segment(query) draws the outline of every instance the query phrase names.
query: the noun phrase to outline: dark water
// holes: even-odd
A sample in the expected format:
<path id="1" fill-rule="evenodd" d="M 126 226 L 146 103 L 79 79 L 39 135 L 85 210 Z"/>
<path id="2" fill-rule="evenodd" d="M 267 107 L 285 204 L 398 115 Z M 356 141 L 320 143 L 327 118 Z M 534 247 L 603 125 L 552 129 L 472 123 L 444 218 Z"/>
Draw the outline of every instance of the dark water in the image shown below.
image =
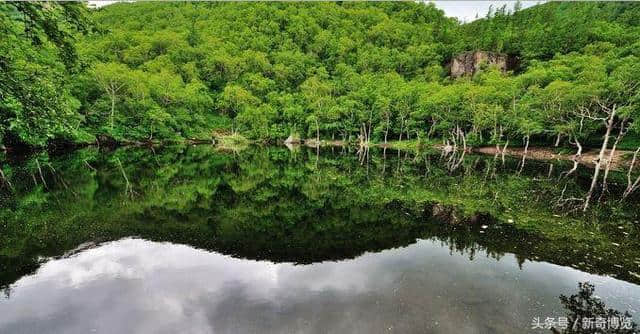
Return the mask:
<path id="1" fill-rule="evenodd" d="M 289 151 L 283 148 L 256 148 L 241 153 L 219 152 L 207 146 L 158 149 L 125 149 L 107 153 L 89 149 L 58 156 L 41 155 L 3 164 L 12 186 L 3 187 L 0 217 L 4 223 L 0 240 L 0 285 L 4 286 L 4 296 L 0 298 L 0 333 L 504 333 L 551 332 L 531 329 L 534 318 L 561 317 L 568 313 L 558 296 L 576 294 L 579 281 L 594 284 L 596 297 L 609 307 L 628 312 L 638 321 L 640 306 L 640 260 L 637 223 L 637 202 L 623 203 L 606 199 L 585 216 L 555 204 L 563 196 L 577 196 L 584 192 L 590 170 L 581 169 L 571 177 L 559 178 L 571 166 L 557 165 L 549 172 L 549 164 L 530 162 L 521 170 L 516 161 L 499 162 L 489 157 L 469 157 L 455 169 L 437 155 L 375 152 L 361 160 L 352 151 Z"/>

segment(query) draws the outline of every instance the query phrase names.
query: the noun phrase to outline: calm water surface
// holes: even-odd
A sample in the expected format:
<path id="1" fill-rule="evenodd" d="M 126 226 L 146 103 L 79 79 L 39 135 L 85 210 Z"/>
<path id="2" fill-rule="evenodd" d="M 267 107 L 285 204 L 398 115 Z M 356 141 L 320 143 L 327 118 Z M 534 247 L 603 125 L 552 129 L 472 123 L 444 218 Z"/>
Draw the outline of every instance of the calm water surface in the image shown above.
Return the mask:
<path id="1" fill-rule="evenodd" d="M 375 158 L 366 163 L 347 153 L 314 156 L 315 152 L 275 150 L 235 154 L 211 152 L 207 147 L 154 152 L 145 151 L 105 153 L 79 152 L 50 160 L 51 168 L 32 179 L 29 161 L 15 162 L 14 191 L 4 196 L 2 251 L 0 255 L 4 296 L 0 297 L 0 333 L 530 333 L 532 319 L 566 315 L 558 296 L 576 294 L 578 282 L 591 282 L 606 306 L 631 313 L 637 322 L 640 305 L 640 285 L 634 274 L 640 270 L 634 227 L 635 208 L 612 215 L 605 206 L 587 217 L 560 216 L 547 205 L 557 193 L 544 187 L 559 182 L 543 166 L 535 164 L 516 176 L 507 164 L 492 177 L 487 162 L 470 161 L 466 170 L 454 171 L 438 167 L 438 162 L 411 157 Z M 577 223 L 586 226 L 598 215 L 609 215 L 612 221 L 595 230 L 584 226 L 585 234 L 564 233 Z M 568 186 L 581 191 L 580 173 Z M 504 222 L 500 212 L 506 212 L 518 222 Z M 530 216 L 538 230 L 521 222 Z M 559 221 L 573 224 L 555 229 Z M 578 243 L 570 238 L 593 238 Z"/>
<path id="2" fill-rule="evenodd" d="M 472 261 L 467 254 L 453 253 L 438 240 L 419 240 L 411 246 L 364 254 L 352 260 L 320 262 L 308 265 L 239 259 L 186 246 L 135 239 L 124 239 L 85 250 L 72 256 L 47 262 L 33 275 L 24 277 L 15 283 L 10 296 L 0 302 L 0 327 L 3 333 L 292 333 L 308 332 L 313 333 L 511 333 L 527 331 L 533 317 L 560 316 L 564 313 L 557 299 L 560 294 L 572 292 L 579 281 L 590 281 L 596 285 L 599 293 L 609 305 L 634 310 L 640 308 L 640 286 L 543 262 L 527 262 L 520 268 L 514 255 L 508 254 L 498 261 L 479 253 Z"/>

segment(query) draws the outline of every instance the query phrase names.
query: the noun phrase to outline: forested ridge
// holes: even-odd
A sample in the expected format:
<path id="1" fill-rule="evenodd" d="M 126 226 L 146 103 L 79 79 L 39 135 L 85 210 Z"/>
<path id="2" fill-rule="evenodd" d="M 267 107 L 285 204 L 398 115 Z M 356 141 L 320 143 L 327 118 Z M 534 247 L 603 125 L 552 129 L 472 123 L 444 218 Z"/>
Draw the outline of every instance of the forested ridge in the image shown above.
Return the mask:
<path id="1" fill-rule="evenodd" d="M 92 146 L 60 156 L 46 152 L 0 155 L 0 241 L 0 286 L 37 267 L 41 254 L 54 256 L 89 240 L 113 240 L 132 234 L 155 240 L 172 240 L 238 255 L 237 244 L 248 247 L 241 255 L 263 254 L 272 241 L 294 240 L 294 249 L 324 255 L 336 245 L 349 245 L 347 254 L 360 254 L 356 238 L 388 247 L 381 237 L 392 236 L 396 246 L 414 238 L 424 226 L 408 224 L 432 215 L 457 224 L 486 216 L 513 225 L 528 236 L 514 235 L 508 245 L 488 234 L 481 243 L 498 253 L 535 246 L 525 251 L 561 264 L 578 264 L 581 269 L 636 280 L 637 246 L 640 132 L 640 3 L 548 3 L 512 13 L 503 8 L 493 9 L 488 17 L 461 25 L 431 4 L 406 2 L 356 3 L 183 3 L 155 2 L 121 3 L 90 11 L 81 3 L 0 2 L 0 151 L 38 150 L 62 145 L 149 144 L 218 140 L 217 146 L 144 148 L 122 147 L 110 153 Z M 594 169 L 580 168 L 578 162 L 524 163 L 526 159 L 469 156 L 465 147 L 492 146 L 499 153 L 515 146 L 527 147 L 531 143 L 578 155 L 584 150 L 598 151 Z M 257 142 L 276 143 L 290 136 L 359 145 L 357 163 L 350 145 L 339 158 L 323 158 L 320 147 L 303 154 L 280 147 L 256 147 L 239 155 L 217 153 L 226 137 L 244 137 Z M 474 75 L 452 79 L 448 63 L 460 53 L 476 50 L 499 52 L 518 59 L 520 66 L 506 73 L 486 65 Z M 367 147 L 389 142 L 398 147 L 442 145 L 452 151 L 398 150 L 387 160 L 387 145 L 369 155 Z M 610 170 L 614 147 L 632 150 L 622 171 Z M 462 234 L 455 244 L 468 247 L 484 232 Z M 355 226 L 343 217 L 357 217 Z"/>
<path id="2" fill-rule="evenodd" d="M 409 139 L 447 138 L 457 145 L 527 145 L 531 141 L 575 147 L 580 152 L 582 145 L 600 146 L 605 132 L 612 138 L 609 143 L 635 149 L 638 134 L 640 59 L 640 5 L 633 3 L 550 3 L 512 12 L 502 8 L 491 11 L 488 17 L 463 25 L 430 4 L 412 3 L 122 3 L 91 11 L 72 3 L 4 3 L 0 4 L 1 31 L 0 139 L 5 146 L 43 146 L 57 142 L 88 143 L 98 141 L 180 141 L 186 139 L 208 139 L 220 133 L 237 133 L 258 141 L 277 141 L 292 135 L 310 138 L 373 142 Z M 506 74 L 489 67 L 470 78 L 450 79 L 446 64 L 458 53 L 470 50 L 500 51 L 520 59 L 520 68 Z"/>
<path id="3" fill-rule="evenodd" d="M 60 263 L 70 270 L 76 264 L 66 261 L 105 242 L 133 237 L 172 246 L 171 254 L 186 257 L 174 247 L 243 264 L 283 264 L 288 274 L 293 265 L 325 263 L 332 273 L 343 270 L 333 265 L 360 257 L 381 259 L 383 264 L 394 257 L 404 265 L 398 280 L 386 274 L 383 281 L 421 288 L 457 276 L 477 288 L 478 277 L 488 282 L 489 293 L 460 299 L 459 284 L 447 295 L 435 290 L 445 303 L 452 300 L 450 318 L 477 308 L 483 316 L 496 310 L 481 304 L 507 302 L 508 310 L 547 310 L 549 291 L 584 276 L 606 286 L 601 296 L 634 308 L 633 297 L 617 298 L 640 280 L 640 2 L 550 2 L 523 9 L 516 2 L 491 10 L 487 16 L 468 23 L 458 22 L 428 2 L 245 2 L 171 1 L 119 3 L 95 10 L 80 2 L 0 1 L 0 288 L 6 308 L 14 300 L 51 290 L 59 297 L 83 292 L 66 288 L 67 276 L 39 274 Z M 65 325 L 73 304 L 0 323 L 16 330 Z M 381 299 L 369 293 L 354 295 L 334 290 L 312 291 L 311 300 L 335 299 L 350 312 L 369 312 Z M 223 305 L 262 312 L 271 308 L 254 307 L 252 286 L 237 280 L 238 304 L 226 293 Z M 413 290 L 392 291 L 392 312 L 377 312 L 386 320 L 424 308 L 403 301 Z M 482 256 L 511 263 L 507 266 L 481 260 L 469 275 L 423 275 L 442 266 L 466 267 Z M 428 251 L 449 259 L 424 266 L 418 250 L 401 251 L 411 243 L 434 244 Z M 593 300 L 593 285 L 580 285 L 582 299 L 561 296 L 563 305 L 575 308 Z M 83 275 L 83 282 L 106 288 L 104 279 L 126 282 L 116 270 L 98 275 Z M 123 263 L 103 257 L 100 263 L 132 270 L 152 268 L 125 256 Z M 471 325 L 501 331 L 505 319 L 493 317 Z M 553 278 L 536 300 L 527 297 L 538 280 Z M 190 297 L 185 310 L 201 306 L 216 311 Z M 456 63 L 474 58 L 472 71 Z M 498 64 L 474 63 L 480 54 Z M 24 290 L 26 281 L 45 288 Z M 518 327 L 529 313 L 517 312 Z M 592 309 L 605 308 L 599 296 Z M 289 312 L 276 302 L 277 315 Z M 95 330 L 95 316 L 91 322 L 78 321 Z M 620 316 L 609 309 L 608 320 Z M 509 292 L 523 301 L 509 301 Z M 456 67 L 467 73 L 457 78 Z"/>

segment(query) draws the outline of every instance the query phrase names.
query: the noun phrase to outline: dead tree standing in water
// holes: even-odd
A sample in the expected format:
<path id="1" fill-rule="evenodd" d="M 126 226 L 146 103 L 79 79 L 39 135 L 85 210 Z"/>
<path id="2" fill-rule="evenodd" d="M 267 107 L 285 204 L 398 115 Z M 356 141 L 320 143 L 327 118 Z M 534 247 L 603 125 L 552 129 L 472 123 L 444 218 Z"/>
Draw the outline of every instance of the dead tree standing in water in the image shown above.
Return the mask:
<path id="1" fill-rule="evenodd" d="M 524 151 L 523 154 L 519 171 L 518 170 L 518 175 L 523 171 L 525 164 L 528 152 L 528 150 L 530 142 L 530 135 L 526 135 L 523 139 L 524 139 L 525 143 Z"/>
<path id="2" fill-rule="evenodd" d="M 615 105 L 611 108 L 606 107 L 604 104 L 600 103 L 599 104 L 602 110 L 606 112 L 608 115 L 607 119 L 602 118 L 590 117 L 588 118 L 594 119 L 601 120 L 605 121 L 606 131 L 604 136 L 602 145 L 597 158 L 595 162 L 595 167 L 594 172 L 589 190 L 585 198 L 584 202 L 583 211 L 587 210 L 590 204 L 590 201 L 597 184 L 600 171 L 604 158 L 605 152 L 607 148 L 612 129 L 614 125 L 614 121 L 616 114 L 617 110 L 617 106 Z"/>
<path id="3" fill-rule="evenodd" d="M 622 200 L 626 199 L 627 197 L 639 187 L 640 187 L 640 174 L 632 183 L 632 172 L 637 159 L 638 154 L 640 151 L 640 146 L 634 153 L 627 175 L 628 184 L 623 194 Z"/>
<path id="4" fill-rule="evenodd" d="M 125 181 L 125 195 L 132 197 L 136 194 L 135 193 L 132 186 L 119 158 L 116 158 L 116 163 L 117 161 L 120 170 Z"/>
<path id="5" fill-rule="evenodd" d="M 617 146 L 622 138 L 624 137 L 628 129 L 626 125 L 628 118 L 624 117 L 620 124 L 620 129 L 618 134 L 609 153 L 603 177 L 603 188 L 601 192 L 599 200 L 602 200 L 602 196 L 608 191 L 608 185 L 607 180 L 611 165 Z"/>

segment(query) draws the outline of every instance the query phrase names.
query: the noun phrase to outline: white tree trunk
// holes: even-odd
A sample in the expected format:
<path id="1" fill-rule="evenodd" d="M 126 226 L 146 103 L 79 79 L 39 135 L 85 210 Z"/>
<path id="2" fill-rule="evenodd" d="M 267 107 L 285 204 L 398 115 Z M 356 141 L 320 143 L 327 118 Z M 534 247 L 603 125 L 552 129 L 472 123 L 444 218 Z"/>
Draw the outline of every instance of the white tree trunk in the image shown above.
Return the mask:
<path id="1" fill-rule="evenodd" d="M 607 180 L 611 165 L 617 146 L 620 141 L 624 136 L 626 132 L 625 128 L 626 118 L 622 120 L 620 130 L 609 153 L 603 177 L 603 189 L 599 199 L 601 199 L 603 195 L 608 189 L 608 185 Z"/>
<path id="2" fill-rule="evenodd" d="M 502 150 L 501 157 L 503 167 L 505 163 L 505 156 L 506 150 L 508 146 L 509 142 L 508 138 Z"/>
<path id="3" fill-rule="evenodd" d="M 520 169 L 518 173 L 521 173 L 524 168 L 528 152 L 528 149 L 530 141 L 530 135 L 527 135 L 524 137 L 525 141 L 525 146 L 522 158 L 521 165 Z"/>
<path id="4" fill-rule="evenodd" d="M 1 168 L 0 170 L 0 176 L 5 183 L 13 190 L 13 187 L 11 183 L 8 178 L 7 178 Z"/>
<path id="5" fill-rule="evenodd" d="M 616 107 L 614 107 L 611 112 L 608 119 L 606 131 L 600 151 L 598 157 L 596 161 L 594 173 L 590 187 L 590 188 L 585 198 L 583 209 L 585 213 L 589 206 L 591 198 L 596 187 L 602 163 L 606 149 L 608 145 L 609 138 L 613 127 L 614 119 L 616 112 Z"/>
<path id="6" fill-rule="evenodd" d="M 583 149 L 582 145 L 580 143 L 576 137 L 575 141 L 576 145 L 578 149 L 578 150 L 575 156 L 577 158 L 581 157 Z"/>
<path id="7" fill-rule="evenodd" d="M 114 123 L 115 105 L 115 95 L 110 95 L 111 99 L 111 103 L 110 120 L 110 125 L 112 131 L 114 127 Z"/>
<path id="8" fill-rule="evenodd" d="M 632 182 L 632 178 L 631 177 L 633 169 L 637 159 L 638 154 L 640 151 L 640 146 L 634 153 L 633 158 L 629 167 L 628 173 L 627 174 L 628 184 L 623 194 L 623 199 L 624 199 L 630 195 L 640 184 L 640 174 L 635 181 L 636 182 Z"/>
<path id="9" fill-rule="evenodd" d="M 386 146 L 388 139 L 387 141 L 388 137 L 388 134 L 390 122 L 389 118 L 387 118 L 385 133 L 384 139 L 384 143 Z"/>

